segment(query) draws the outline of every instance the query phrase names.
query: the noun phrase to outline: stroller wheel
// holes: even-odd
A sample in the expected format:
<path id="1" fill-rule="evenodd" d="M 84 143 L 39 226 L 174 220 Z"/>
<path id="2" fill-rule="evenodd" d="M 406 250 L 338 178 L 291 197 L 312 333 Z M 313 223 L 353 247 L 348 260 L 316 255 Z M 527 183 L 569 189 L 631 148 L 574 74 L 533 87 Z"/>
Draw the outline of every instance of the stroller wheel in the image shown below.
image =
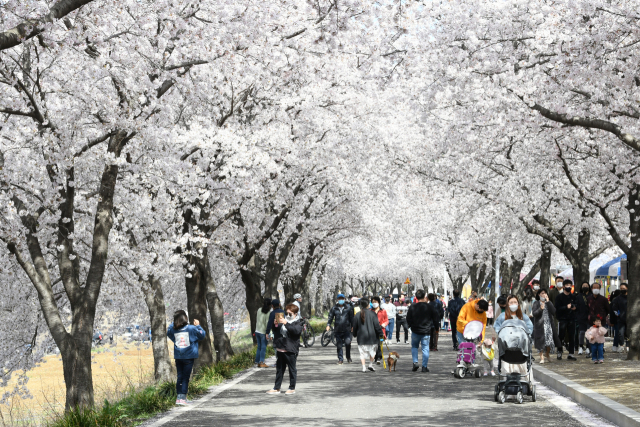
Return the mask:
<path id="1" fill-rule="evenodd" d="M 536 390 L 535 386 L 536 385 L 532 386 L 532 395 L 531 393 L 532 401 L 535 402 L 536 402 L 537 398 L 536 394 Z"/>
<path id="2" fill-rule="evenodd" d="M 499 403 L 504 404 L 506 400 L 506 396 L 503 390 L 498 394 L 498 398 L 497 399 Z"/>
<path id="3" fill-rule="evenodd" d="M 517 403 L 522 404 L 523 402 L 523 396 L 522 392 L 518 392 L 516 396 L 516 399 Z"/>
<path id="4" fill-rule="evenodd" d="M 461 367 L 458 367 L 455 372 L 456 373 L 456 377 L 461 379 L 465 377 L 465 368 Z"/>
<path id="5" fill-rule="evenodd" d="M 474 374 L 475 378 L 480 378 L 481 374 L 480 376 L 480 370 L 475 370 Z"/>

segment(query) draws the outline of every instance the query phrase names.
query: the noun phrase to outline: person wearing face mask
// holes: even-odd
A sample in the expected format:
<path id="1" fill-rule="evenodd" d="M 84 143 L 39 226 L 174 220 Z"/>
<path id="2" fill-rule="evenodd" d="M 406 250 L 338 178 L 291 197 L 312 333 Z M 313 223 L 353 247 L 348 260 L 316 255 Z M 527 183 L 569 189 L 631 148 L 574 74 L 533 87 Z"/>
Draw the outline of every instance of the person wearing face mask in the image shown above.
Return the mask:
<path id="1" fill-rule="evenodd" d="M 629 347 L 627 338 L 625 337 L 627 329 L 627 324 L 626 320 L 627 314 L 627 299 L 628 287 L 627 283 L 622 283 L 620 286 L 620 293 L 613 301 L 611 307 L 611 311 L 615 313 L 617 317 L 616 328 L 618 332 L 618 343 L 620 346 L 619 350 L 621 353 L 624 349 Z M 618 351 L 618 348 L 614 347 L 613 351 Z"/>
<path id="2" fill-rule="evenodd" d="M 532 283 L 533 295 L 536 295 L 537 293 L 540 289 L 540 284 L 539 280 L 535 279 L 537 280 L 533 280 Z"/>
<path id="3" fill-rule="evenodd" d="M 561 276 L 557 276 L 555 280 L 556 284 L 554 288 L 550 290 L 548 295 L 550 303 L 551 301 L 556 307 L 557 305 L 555 302 L 556 297 L 563 292 L 563 284 L 564 278 Z"/>
<path id="4" fill-rule="evenodd" d="M 534 346 L 538 351 L 541 364 L 551 362 L 550 353 L 554 351 L 557 346 L 558 348 L 559 341 L 556 330 L 554 329 L 552 320 L 556 312 L 554 305 L 549 300 L 547 290 L 541 288 L 536 295 L 536 301 L 534 301 L 532 308 L 532 312 L 534 319 Z"/>
<path id="5" fill-rule="evenodd" d="M 588 283 L 586 282 L 581 284 L 580 292 L 576 294 L 576 334 L 574 338 L 575 346 L 578 351 L 578 355 L 582 355 L 585 351 L 588 355 L 590 351 L 589 341 L 586 341 L 587 347 L 585 350 L 585 334 L 589 326 L 588 316 L 589 312 L 587 300 L 591 293 L 591 289 Z"/>
<path id="6" fill-rule="evenodd" d="M 387 313 L 388 320 L 388 324 L 386 328 L 386 333 L 387 345 L 389 345 L 393 339 L 393 330 L 395 325 L 396 311 L 396 307 L 391 301 L 391 297 L 387 297 L 380 307 Z"/>
<path id="7" fill-rule="evenodd" d="M 343 354 L 343 346 L 346 350 L 346 358 L 348 363 L 352 363 L 351 356 L 351 343 L 352 339 L 351 335 L 351 331 L 354 315 L 354 311 L 350 304 L 347 303 L 344 294 L 340 293 L 337 297 L 337 303 L 329 312 L 328 320 L 326 330 L 330 330 L 332 322 L 334 323 L 334 335 L 336 339 L 337 354 L 338 360 L 338 365 L 342 365 L 344 361 Z"/>
<path id="8" fill-rule="evenodd" d="M 507 305 L 505 311 L 499 315 L 495 321 L 494 328 L 497 335 L 502 327 L 503 322 L 507 319 L 511 319 L 516 318 L 520 320 L 524 323 L 529 334 L 533 334 L 533 325 L 529 317 L 525 315 L 522 311 L 521 305 L 517 297 L 513 295 L 509 295 L 507 298 Z"/>
<path id="9" fill-rule="evenodd" d="M 371 301 L 372 306 L 371 310 L 378 316 L 379 323 L 382 328 L 383 332 L 383 336 L 386 341 L 386 329 L 389 323 L 388 316 L 386 311 L 380 307 L 381 298 L 377 296 L 374 296 Z M 378 364 L 380 364 L 380 360 L 382 360 L 382 355 L 381 350 L 379 345 L 376 350 L 375 361 Z"/>
<path id="10" fill-rule="evenodd" d="M 601 285 L 598 283 L 592 283 L 591 290 L 592 294 L 587 298 L 587 302 L 589 309 L 589 323 L 592 324 L 596 318 L 606 319 L 610 312 L 610 305 L 608 300 L 605 296 L 601 295 Z"/>
<path id="11" fill-rule="evenodd" d="M 577 310 L 575 294 L 572 293 L 572 286 L 573 284 L 571 280 L 564 280 L 563 285 L 563 292 L 557 296 L 555 301 L 556 313 L 556 317 L 558 321 L 558 335 L 561 344 L 557 350 L 557 359 L 561 361 L 563 350 L 562 346 L 566 337 L 567 343 L 567 349 L 569 353 L 566 359 L 574 361 L 577 360 L 574 355 L 575 349 L 574 340 L 576 324 L 576 310 Z"/>
<path id="12" fill-rule="evenodd" d="M 497 303 L 500 310 L 500 313 L 504 313 L 506 309 L 507 301 L 507 295 L 505 294 L 501 294 L 497 299 Z"/>
<path id="13" fill-rule="evenodd" d="M 276 349 L 276 378 L 274 387 L 266 393 L 272 395 L 280 394 L 280 389 L 283 379 L 285 371 L 288 367 L 290 380 L 289 388 L 285 394 L 290 395 L 295 394 L 297 375 L 296 363 L 300 344 L 300 337 L 303 327 L 302 320 L 299 314 L 299 309 L 297 305 L 289 304 L 285 308 L 285 316 L 276 318 L 276 324 L 273 329 L 274 333 L 274 345 Z"/>

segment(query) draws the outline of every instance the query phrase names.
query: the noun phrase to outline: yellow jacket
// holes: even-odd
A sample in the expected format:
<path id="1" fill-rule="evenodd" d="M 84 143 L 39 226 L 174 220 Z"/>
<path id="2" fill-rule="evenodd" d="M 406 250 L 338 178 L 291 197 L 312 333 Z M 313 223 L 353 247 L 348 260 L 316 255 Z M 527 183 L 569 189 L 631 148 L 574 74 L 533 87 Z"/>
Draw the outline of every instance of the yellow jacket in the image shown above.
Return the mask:
<path id="1" fill-rule="evenodd" d="M 461 333 L 464 333 L 464 329 L 469 322 L 474 321 L 481 321 L 483 324 L 482 339 L 484 339 L 485 332 L 487 320 L 486 311 L 480 314 L 476 311 L 475 306 L 477 300 L 466 303 L 461 309 L 457 319 L 456 330 Z"/>

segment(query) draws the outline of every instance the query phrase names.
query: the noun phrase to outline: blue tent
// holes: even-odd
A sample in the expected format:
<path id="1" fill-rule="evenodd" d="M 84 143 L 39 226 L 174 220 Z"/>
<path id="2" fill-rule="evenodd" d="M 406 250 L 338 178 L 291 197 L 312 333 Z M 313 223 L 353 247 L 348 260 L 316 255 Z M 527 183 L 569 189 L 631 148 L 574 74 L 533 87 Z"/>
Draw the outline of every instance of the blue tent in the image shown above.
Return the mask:
<path id="1" fill-rule="evenodd" d="M 627 259 L 627 255 L 623 253 L 623 255 L 608 262 L 604 264 L 596 270 L 595 276 L 603 276 L 620 277 L 620 265 L 622 259 Z"/>

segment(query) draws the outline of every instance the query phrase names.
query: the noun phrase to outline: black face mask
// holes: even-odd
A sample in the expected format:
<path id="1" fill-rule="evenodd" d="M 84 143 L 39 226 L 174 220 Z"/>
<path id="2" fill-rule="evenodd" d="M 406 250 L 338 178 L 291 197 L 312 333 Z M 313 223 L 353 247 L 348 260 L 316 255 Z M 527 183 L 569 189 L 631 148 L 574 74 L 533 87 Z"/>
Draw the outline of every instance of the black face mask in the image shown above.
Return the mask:
<path id="1" fill-rule="evenodd" d="M 584 287 L 583 289 L 582 287 L 582 292 L 584 293 L 588 293 L 589 289 L 588 287 Z"/>
<path id="2" fill-rule="evenodd" d="M 627 294 L 627 290 L 625 289 L 623 290 L 622 288 L 620 291 L 622 295 L 626 295 Z"/>
<path id="3" fill-rule="evenodd" d="M 571 288 L 570 287 L 566 287 L 565 286 L 564 291 L 569 293 L 571 292 Z"/>

